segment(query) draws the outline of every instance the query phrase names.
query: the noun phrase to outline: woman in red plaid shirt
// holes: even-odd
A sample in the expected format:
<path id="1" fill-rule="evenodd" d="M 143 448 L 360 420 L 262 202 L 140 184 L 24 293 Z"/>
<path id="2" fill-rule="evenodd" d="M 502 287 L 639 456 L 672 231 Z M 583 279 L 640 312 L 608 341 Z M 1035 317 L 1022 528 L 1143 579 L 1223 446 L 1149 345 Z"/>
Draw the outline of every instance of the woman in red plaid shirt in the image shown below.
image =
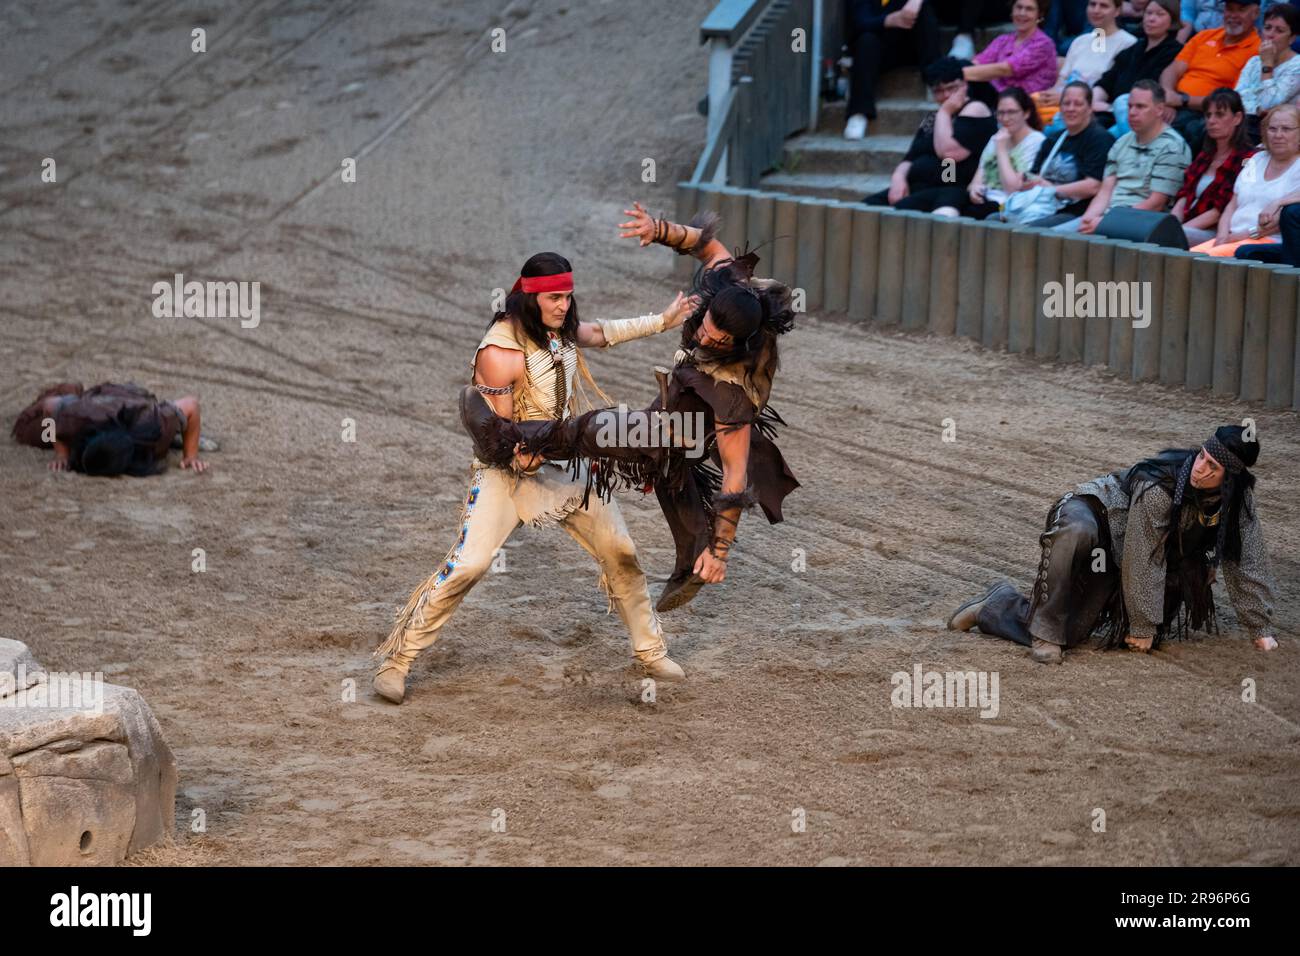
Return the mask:
<path id="1" fill-rule="evenodd" d="M 1182 187 L 1176 195 L 1171 214 L 1181 221 L 1190 247 L 1214 237 L 1220 216 L 1233 196 L 1234 185 L 1244 162 L 1255 151 L 1249 142 L 1243 101 L 1235 90 L 1224 87 L 1213 91 L 1205 100 L 1206 135 L 1203 147 L 1188 166 Z"/>

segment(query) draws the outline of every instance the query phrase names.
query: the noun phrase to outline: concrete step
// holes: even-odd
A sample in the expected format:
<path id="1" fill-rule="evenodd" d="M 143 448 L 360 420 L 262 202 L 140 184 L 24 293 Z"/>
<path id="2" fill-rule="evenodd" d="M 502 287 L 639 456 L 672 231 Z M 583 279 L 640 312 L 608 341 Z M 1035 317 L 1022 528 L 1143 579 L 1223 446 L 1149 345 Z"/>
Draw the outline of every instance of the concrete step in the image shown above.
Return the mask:
<path id="1" fill-rule="evenodd" d="M 778 172 L 763 177 L 757 187 L 765 191 L 830 198 L 853 202 L 859 201 L 865 196 L 889 187 L 889 174 L 797 173 Z"/>
<path id="2" fill-rule="evenodd" d="M 853 202 L 888 187 L 890 174 L 906 153 L 915 131 L 927 113 L 935 108 L 920 77 L 920 70 L 914 67 L 891 71 L 881 78 L 877 108 L 878 114 L 866 139 L 852 142 L 843 139 L 846 102 L 822 102 L 817 130 L 793 137 L 786 142 L 781 169 L 762 177 L 757 187 L 766 191 L 831 198 Z M 975 38 L 976 49 L 983 49 L 993 38 L 1014 28 L 1009 23 L 978 29 Z M 943 49 L 946 54 L 956 30 L 946 27 L 943 32 Z"/>
<path id="3" fill-rule="evenodd" d="M 919 68 L 914 67 L 891 70 L 881 77 L 877 90 L 877 100 L 914 100 L 927 98 L 927 90 L 921 78 Z"/>
<path id="4" fill-rule="evenodd" d="M 869 134 L 901 135 L 912 136 L 925 116 L 936 108 L 930 99 L 892 99 L 877 101 L 877 118 L 870 123 Z M 841 136 L 846 120 L 846 101 L 839 101 L 820 104 L 817 132 L 833 133 Z"/>
<path id="5" fill-rule="evenodd" d="M 786 141 L 781 171 L 796 173 L 856 173 L 889 175 L 905 154 L 913 137 L 869 134 L 866 139 L 859 141 L 847 141 L 838 133 L 814 133 L 796 136 Z"/>

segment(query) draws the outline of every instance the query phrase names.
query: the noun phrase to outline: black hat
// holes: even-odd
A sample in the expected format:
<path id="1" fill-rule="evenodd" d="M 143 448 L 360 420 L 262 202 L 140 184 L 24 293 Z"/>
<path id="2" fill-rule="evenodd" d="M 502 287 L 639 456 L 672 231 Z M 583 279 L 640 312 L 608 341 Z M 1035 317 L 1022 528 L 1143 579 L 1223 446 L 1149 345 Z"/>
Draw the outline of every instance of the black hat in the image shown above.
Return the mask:
<path id="1" fill-rule="evenodd" d="M 1213 436 L 1204 444 L 1205 450 L 1219 462 L 1229 473 L 1236 474 L 1247 468 L 1253 467 L 1258 458 L 1260 448 L 1258 440 L 1252 431 L 1250 439 L 1245 439 L 1246 429 L 1239 425 L 1226 425 L 1217 429 Z"/>

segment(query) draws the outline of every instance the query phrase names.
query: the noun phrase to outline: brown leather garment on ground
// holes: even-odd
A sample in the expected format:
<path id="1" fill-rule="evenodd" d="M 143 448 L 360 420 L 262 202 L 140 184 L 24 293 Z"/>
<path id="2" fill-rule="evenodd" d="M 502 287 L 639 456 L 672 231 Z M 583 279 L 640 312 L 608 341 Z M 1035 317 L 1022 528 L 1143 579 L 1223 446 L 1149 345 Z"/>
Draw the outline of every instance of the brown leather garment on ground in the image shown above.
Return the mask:
<path id="1" fill-rule="evenodd" d="M 58 440 L 75 451 L 81 439 L 101 430 L 116 426 L 124 428 L 136 442 L 138 456 L 151 457 L 158 467 L 165 461 L 174 437 L 181 429 L 180 415 L 171 403 L 161 401 L 148 390 L 133 384 L 103 383 L 86 390 L 82 395 L 59 409 L 54 419 Z"/>
<path id="2" fill-rule="evenodd" d="M 83 386 L 79 383 L 60 383 L 43 389 L 29 405 L 19 413 L 11 430 L 11 435 L 18 443 L 35 447 L 48 449 L 53 447 L 53 442 L 44 440 L 46 432 L 44 421 L 47 416 L 43 406 L 44 400 L 50 396 L 79 395 L 83 394 Z"/>

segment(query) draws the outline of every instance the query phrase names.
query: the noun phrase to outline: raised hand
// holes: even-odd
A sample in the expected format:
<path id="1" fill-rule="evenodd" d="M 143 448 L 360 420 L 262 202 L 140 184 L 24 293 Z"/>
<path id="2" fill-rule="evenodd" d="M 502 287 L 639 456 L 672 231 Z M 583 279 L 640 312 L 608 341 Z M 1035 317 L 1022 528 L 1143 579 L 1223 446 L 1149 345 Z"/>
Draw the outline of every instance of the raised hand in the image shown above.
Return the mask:
<path id="1" fill-rule="evenodd" d="M 700 300 L 698 296 L 688 296 L 684 293 L 679 291 L 671 305 L 663 311 L 664 319 L 664 329 L 668 330 L 676 327 L 682 323 L 686 317 L 699 308 Z"/>
<path id="2" fill-rule="evenodd" d="M 1263 39 L 1259 46 L 1258 53 L 1262 67 L 1275 67 L 1277 58 L 1277 51 L 1273 43 L 1270 39 Z"/>
<path id="3" fill-rule="evenodd" d="M 632 210 L 625 209 L 624 213 L 632 218 L 628 221 L 619 224 L 619 228 L 626 231 L 620 232 L 620 238 L 637 238 L 641 247 L 647 246 L 653 241 L 655 232 L 655 221 L 638 201 L 634 201 Z"/>

